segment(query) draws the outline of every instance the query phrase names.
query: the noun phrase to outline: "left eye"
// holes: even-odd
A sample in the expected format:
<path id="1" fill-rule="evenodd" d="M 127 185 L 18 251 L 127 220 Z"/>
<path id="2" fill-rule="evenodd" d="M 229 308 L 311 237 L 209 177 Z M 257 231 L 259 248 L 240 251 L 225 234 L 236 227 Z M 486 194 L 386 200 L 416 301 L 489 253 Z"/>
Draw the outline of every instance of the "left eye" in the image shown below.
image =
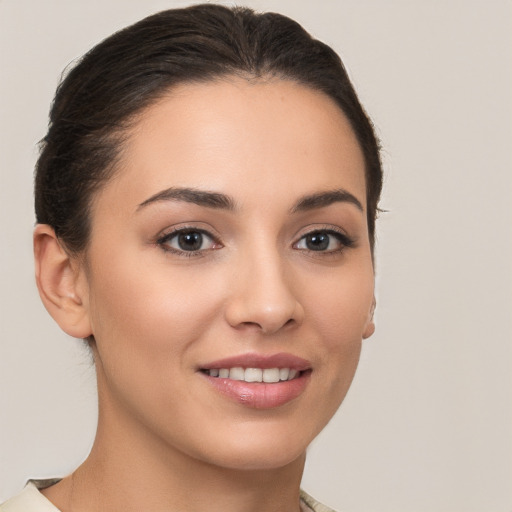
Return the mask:
<path id="1" fill-rule="evenodd" d="M 166 235 L 159 240 L 158 243 L 168 250 L 179 252 L 196 252 L 211 249 L 215 247 L 215 242 L 211 236 L 204 232 L 199 230 L 181 230 L 170 234 Z"/>
<path id="2" fill-rule="evenodd" d="M 315 231 L 305 235 L 295 244 L 294 248 L 298 249 L 302 249 L 319 252 L 330 252 L 339 251 L 346 247 L 352 245 L 352 241 L 349 238 L 342 234 L 334 231 Z"/>

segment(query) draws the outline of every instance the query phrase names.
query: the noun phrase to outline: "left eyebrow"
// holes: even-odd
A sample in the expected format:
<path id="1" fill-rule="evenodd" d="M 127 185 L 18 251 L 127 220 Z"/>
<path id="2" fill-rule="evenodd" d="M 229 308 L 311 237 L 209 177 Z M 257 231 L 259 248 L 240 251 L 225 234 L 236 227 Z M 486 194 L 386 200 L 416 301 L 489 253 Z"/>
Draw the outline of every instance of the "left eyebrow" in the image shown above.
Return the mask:
<path id="1" fill-rule="evenodd" d="M 301 212 L 326 207 L 334 203 L 340 202 L 353 204 L 355 206 L 363 213 L 364 209 L 361 203 L 354 195 L 343 189 L 336 189 L 336 190 L 321 192 L 314 194 L 304 196 L 298 200 L 296 204 L 292 207 L 291 212 L 294 213 Z"/>

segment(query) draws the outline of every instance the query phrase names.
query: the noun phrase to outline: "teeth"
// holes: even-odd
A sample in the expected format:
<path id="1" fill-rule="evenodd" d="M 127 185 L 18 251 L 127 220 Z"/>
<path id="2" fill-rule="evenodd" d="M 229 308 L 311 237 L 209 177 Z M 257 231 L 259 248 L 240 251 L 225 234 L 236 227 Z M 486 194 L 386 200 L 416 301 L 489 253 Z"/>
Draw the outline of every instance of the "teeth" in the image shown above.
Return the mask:
<path id="1" fill-rule="evenodd" d="M 244 376 L 244 380 L 247 382 L 262 382 L 263 378 L 263 370 L 258 368 L 246 368 Z"/>
<path id="2" fill-rule="evenodd" d="M 282 381 L 287 381 L 296 378 L 299 374 L 298 370 L 287 368 L 269 368 L 271 369 L 252 368 L 232 367 L 234 368 L 211 369 L 207 370 L 208 375 L 212 377 L 227 378 L 251 383 L 255 382 L 276 383 Z"/>
<path id="3" fill-rule="evenodd" d="M 244 380 L 245 374 L 244 369 L 240 367 L 234 367 L 229 370 L 229 378 L 232 380 Z"/>
<path id="4" fill-rule="evenodd" d="M 272 383 L 279 382 L 280 378 L 280 373 L 278 368 L 275 368 L 271 369 L 264 369 L 263 372 L 263 382 L 270 383 Z"/>

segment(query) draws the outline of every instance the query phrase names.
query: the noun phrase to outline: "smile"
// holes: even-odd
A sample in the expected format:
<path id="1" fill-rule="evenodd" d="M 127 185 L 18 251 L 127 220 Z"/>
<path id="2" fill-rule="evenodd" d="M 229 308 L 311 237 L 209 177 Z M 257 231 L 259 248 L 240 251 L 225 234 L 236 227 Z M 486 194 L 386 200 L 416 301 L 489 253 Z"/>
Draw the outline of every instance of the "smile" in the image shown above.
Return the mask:
<path id="1" fill-rule="evenodd" d="M 212 388 L 222 396 L 240 405 L 251 408 L 262 409 L 270 409 L 282 406 L 293 401 L 303 394 L 311 380 L 312 366 L 309 361 L 288 353 L 281 353 L 270 355 L 250 353 L 217 360 L 201 365 L 198 369 Z"/>
<path id="2" fill-rule="evenodd" d="M 264 368 L 266 369 L 250 367 L 248 368 L 238 367 L 234 367 L 230 368 L 214 368 L 207 370 L 203 370 L 208 376 L 252 383 L 275 383 L 292 380 L 298 377 L 300 372 L 292 368 Z"/>

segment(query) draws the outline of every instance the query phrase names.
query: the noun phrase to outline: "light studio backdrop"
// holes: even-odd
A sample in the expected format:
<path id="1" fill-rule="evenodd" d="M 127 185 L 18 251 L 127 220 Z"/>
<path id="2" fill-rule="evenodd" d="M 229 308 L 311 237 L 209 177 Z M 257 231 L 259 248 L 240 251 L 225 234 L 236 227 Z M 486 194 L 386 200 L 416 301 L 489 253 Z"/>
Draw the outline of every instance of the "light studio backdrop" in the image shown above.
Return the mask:
<path id="1" fill-rule="evenodd" d="M 341 54 L 362 100 L 373 119 L 383 143 L 386 178 L 382 207 L 388 211 L 379 220 L 377 251 L 377 333 L 365 342 L 360 368 L 341 410 L 311 447 L 303 485 L 312 494 L 337 509 L 353 512 L 510 512 L 512 508 L 512 108 L 512 2 L 503 0 L 248 0 L 244 3 L 257 9 L 279 11 L 298 20 L 317 37 L 331 45 Z M 37 154 L 36 143 L 45 133 L 48 109 L 62 69 L 104 37 L 150 13 L 190 2 L 163 0 L 0 0 L 0 242 L 1 246 L 0 425 L 0 502 L 20 489 L 27 478 L 65 475 L 84 459 L 93 440 L 96 416 L 94 372 L 87 352 L 79 342 L 62 334 L 41 306 L 33 280 L 31 232 L 34 221 L 32 202 L 32 173 Z"/>

